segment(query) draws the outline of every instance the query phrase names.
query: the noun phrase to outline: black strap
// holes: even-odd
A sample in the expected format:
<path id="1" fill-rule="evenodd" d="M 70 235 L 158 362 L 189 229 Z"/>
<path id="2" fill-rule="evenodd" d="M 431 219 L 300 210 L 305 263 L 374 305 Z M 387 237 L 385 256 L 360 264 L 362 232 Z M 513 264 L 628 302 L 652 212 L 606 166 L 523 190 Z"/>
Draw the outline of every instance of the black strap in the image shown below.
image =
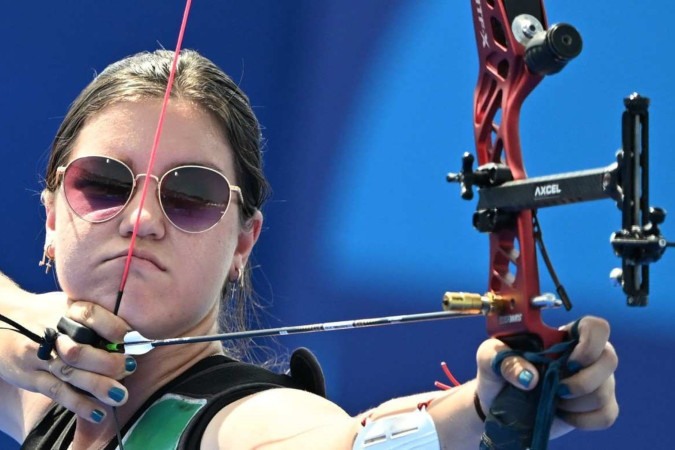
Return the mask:
<path id="1" fill-rule="evenodd" d="M 519 450 L 523 449 L 546 450 L 551 426 L 555 415 L 556 405 L 556 394 L 561 379 L 570 374 L 566 368 L 569 357 L 578 341 L 578 321 L 573 324 L 569 334 L 569 340 L 557 344 L 541 352 L 533 352 L 510 350 L 499 352 L 493 362 L 493 370 L 500 374 L 501 362 L 507 357 L 515 355 L 523 357 L 540 368 L 540 380 L 534 390 L 524 391 L 508 383 L 500 392 L 491 405 L 485 424 L 485 431 L 481 437 L 480 450 Z"/>

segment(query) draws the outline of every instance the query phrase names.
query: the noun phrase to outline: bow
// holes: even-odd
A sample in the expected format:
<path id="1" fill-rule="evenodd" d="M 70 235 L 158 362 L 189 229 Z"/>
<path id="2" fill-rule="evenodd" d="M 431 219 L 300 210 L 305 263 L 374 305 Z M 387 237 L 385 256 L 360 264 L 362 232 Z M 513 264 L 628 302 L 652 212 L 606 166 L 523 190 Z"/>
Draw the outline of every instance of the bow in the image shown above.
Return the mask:
<path id="1" fill-rule="evenodd" d="M 520 106 L 528 94 L 542 79 L 544 75 L 526 68 L 524 45 L 514 36 L 515 32 L 510 25 L 515 13 L 519 16 L 526 12 L 509 10 L 517 7 L 526 8 L 512 4 L 525 2 L 492 1 L 482 2 L 472 0 L 481 67 L 476 112 L 477 148 L 480 168 L 474 171 L 469 162 L 460 175 L 466 193 L 473 185 L 480 188 L 481 203 L 474 223 L 491 233 L 489 294 L 478 296 L 448 296 L 447 304 L 452 307 L 471 301 L 487 314 L 489 333 L 512 342 L 515 336 L 524 336 L 535 343 L 535 347 L 546 348 L 566 338 L 564 334 L 545 326 L 541 321 L 539 305 L 558 304 L 557 299 L 539 295 L 535 248 L 537 230 L 531 210 L 534 206 L 515 204 L 513 198 L 517 189 L 538 189 L 541 193 L 537 199 L 537 208 L 555 204 L 558 191 L 567 192 L 563 182 L 533 182 L 539 184 L 528 186 L 522 161 L 518 135 L 518 118 Z M 640 234 L 646 235 L 647 222 L 639 222 L 639 234 L 631 227 L 642 219 L 629 217 L 628 222 L 615 237 L 621 251 L 642 253 L 635 244 L 639 244 Z M 546 51 L 557 34 L 548 31 L 539 46 L 527 44 L 532 50 L 529 58 L 536 64 L 551 64 L 555 70 L 566 58 Z M 620 177 L 629 178 L 628 172 L 633 165 L 625 162 L 623 155 L 615 167 L 608 167 L 588 178 L 604 178 L 607 173 L 611 184 L 615 189 L 610 197 L 618 200 L 626 197 L 620 192 Z M 536 35 L 547 29 L 542 4 L 537 15 L 525 10 L 541 24 L 540 30 L 534 22 L 522 22 L 520 29 L 529 42 L 536 42 Z M 633 256 L 633 265 L 629 259 L 624 268 L 624 274 L 637 266 L 641 269 L 632 271 L 640 275 L 647 264 L 634 264 L 639 256 Z M 620 277 L 625 287 L 637 279 L 634 274 Z M 632 297 L 638 299 L 646 299 L 646 293 L 642 296 L 638 290 Z M 646 109 L 637 115 L 638 122 L 646 117 Z M 563 27 L 561 31 L 570 33 L 569 28 Z M 621 189 L 631 194 L 634 189 Z M 566 296 L 559 293 L 562 302 Z M 504 156 L 508 165 L 502 163 Z"/>
<path id="2" fill-rule="evenodd" d="M 622 269 L 613 271 L 613 276 L 623 287 L 630 305 L 646 306 L 649 289 L 649 264 L 658 260 L 670 244 L 661 235 L 658 225 L 665 220 L 665 210 L 649 207 L 648 126 L 648 99 L 634 94 L 625 100 L 626 110 L 623 116 L 623 147 L 614 163 L 604 168 L 528 179 L 524 167 L 519 134 L 519 114 L 523 102 L 544 77 L 558 72 L 582 51 L 582 39 L 575 27 L 564 23 L 548 26 L 542 0 L 471 0 L 480 67 L 474 98 L 474 129 L 478 168 L 473 170 L 474 157 L 468 153 L 463 155 L 461 172 L 448 174 L 448 181 L 460 183 L 462 199 L 473 199 L 473 186 L 478 188 L 479 200 L 472 224 L 481 232 L 490 233 L 488 294 L 445 293 L 444 307 L 449 310 L 477 310 L 487 315 L 487 332 L 508 344 L 514 351 L 498 356 L 496 365 L 506 356 L 518 353 L 539 366 L 542 380 L 534 391 L 526 393 L 509 386 L 502 391 L 491 407 L 481 445 L 485 449 L 546 448 L 555 407 L 554 396 L 558 380 L 567 374 L 565 364 L 575 342 L 575 328 L 569 333 L 547 326 L 541 319 L 542 308 L 563 305 L 569 310 L 572 304 L 554 272 L 544 246 L 535 211 L 539 208 L 604 198 L 613 199 L 623 214 L 622 228 L 611 236 L 614 252 L 622 259 Z M 557 296 L 540 292 L 536 250 L 538 245 L 556 286 Z"/>

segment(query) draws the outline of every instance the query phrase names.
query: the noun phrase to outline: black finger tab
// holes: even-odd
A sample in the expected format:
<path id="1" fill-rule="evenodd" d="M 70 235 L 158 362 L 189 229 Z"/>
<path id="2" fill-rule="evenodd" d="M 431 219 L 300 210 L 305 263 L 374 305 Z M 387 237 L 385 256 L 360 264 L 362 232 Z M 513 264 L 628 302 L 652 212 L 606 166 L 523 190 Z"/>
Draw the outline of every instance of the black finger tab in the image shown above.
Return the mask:
<path id="1" fill-rule="evenodd" d="M 57 327 L 60 332 L 70 337 L 75 342 L 92 346 L 97 348 L 106 349 L 110 342 L 102 338 L 94 331 L 89 328 L 66 317 L 62 317 L 59 321 Z"/>

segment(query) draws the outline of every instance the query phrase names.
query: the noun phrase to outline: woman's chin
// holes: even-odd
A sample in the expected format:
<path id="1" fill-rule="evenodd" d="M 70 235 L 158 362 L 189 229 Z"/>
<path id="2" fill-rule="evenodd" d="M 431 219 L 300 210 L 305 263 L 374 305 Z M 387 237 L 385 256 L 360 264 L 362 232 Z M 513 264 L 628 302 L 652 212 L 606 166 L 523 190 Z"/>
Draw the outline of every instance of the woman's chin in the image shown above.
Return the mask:
<path id="1" fill-rule="evenodd" d="M 196 334 L 198 334 L 200 329 L 198 319 L 176 314 L 168 314 L 161 309 L 159 314 L 147 312 L 145 309 L 139 309 L 132 307 L 125 309 L 123 305 L 120 311 L 120 317 L 127 322 L 132 330 L 136 331 L 146 338 L 151 339 L 161 339 L 179 337 Z"/>

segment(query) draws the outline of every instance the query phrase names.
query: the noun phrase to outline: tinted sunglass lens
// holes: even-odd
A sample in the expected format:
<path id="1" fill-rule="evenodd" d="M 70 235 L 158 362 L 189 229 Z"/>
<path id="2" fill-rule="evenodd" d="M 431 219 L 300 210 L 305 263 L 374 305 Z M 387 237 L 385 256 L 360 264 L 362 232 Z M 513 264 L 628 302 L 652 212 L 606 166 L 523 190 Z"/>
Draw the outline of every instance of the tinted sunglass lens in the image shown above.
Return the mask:
<path id="1" fill-rule="evenodd" d="M 226 211 L 230 197 L 230 187 L 226 179 L 220 173 L 201 167 L 182 167 L 173 170 L 165 175 L 160 185 L 160 195 L 162 206 L 167 216 L 176 227 L 189 232 L 198 232 L 205 231 L 216 225 Z"/>
<path id="2" fill-rule="evenodd" d="M 133 185 L 133 177 L 128 168 L 119 162 L 105 157 L 85 157 L 73 161 L 67 168 L 64 178 L 64 187 L 66 199 L 74 212 L 84 219 L 91 222 L 102 222 L 115 216 L 126 204 L 130 196 Z"/>

